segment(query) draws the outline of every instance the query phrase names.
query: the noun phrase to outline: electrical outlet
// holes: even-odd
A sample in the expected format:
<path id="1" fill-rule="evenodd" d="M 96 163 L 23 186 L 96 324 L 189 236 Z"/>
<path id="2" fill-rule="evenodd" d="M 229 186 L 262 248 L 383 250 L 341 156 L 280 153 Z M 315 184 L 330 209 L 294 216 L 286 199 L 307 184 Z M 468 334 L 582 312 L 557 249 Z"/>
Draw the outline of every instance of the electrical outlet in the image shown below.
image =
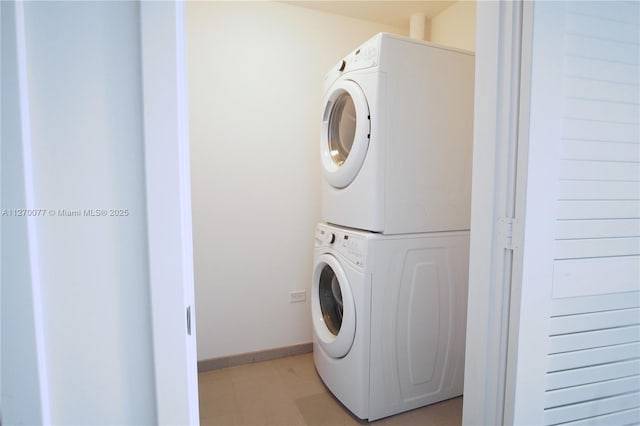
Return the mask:
<path id="1" fill-rule="evenodd" d="M 291 291 L 289 294 L 289 302 L 292 303 L 302 302 L 306 300 L 306 290 L 301 290 L 297 291 Z"/>

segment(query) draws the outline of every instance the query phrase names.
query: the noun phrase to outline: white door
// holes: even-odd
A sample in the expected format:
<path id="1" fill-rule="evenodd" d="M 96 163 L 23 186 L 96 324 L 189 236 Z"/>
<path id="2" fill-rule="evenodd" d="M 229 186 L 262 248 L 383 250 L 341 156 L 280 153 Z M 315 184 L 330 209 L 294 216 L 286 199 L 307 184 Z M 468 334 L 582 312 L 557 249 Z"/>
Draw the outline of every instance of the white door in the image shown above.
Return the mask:
<path id="1" fill-rule="evenodd" d="M 2 304 L 2 421 L 9 424 L 199 424 L 193 307 L 188 155 L 184 72 L 182 4 L 173 2 L 152 3 L 118 2 L 2 2 Z"/>
<path id="2" fill-rule="evenodd" d="M 351 80 L 344 79 L 338 81 L 331 86 L 324 100 L 324 111 L 322 119 L 321 150 L 321 160 L 323 167 L 324 177 L 330 185 L 336 188 L 343 188 L 349 185 L 356 177 L 365 159 L 369 145 L 370 129 L 370 120 L 369 109 L 365 95 L 359 85 Z"/>
<path id="3" fill-rule="evenodd" d="M 526 150 L 526 182 L 519 189 L 517 196 L 522 198 L 523 250 L 518 257 L 521 282 L 514 283 L 518 294 L 511 308 L 511 323 L 515 361 L 509 365 L 507 380 L 513 390 L 513 410 L 506 418 L 516 423 L 554 424 L 579 421 L 613 425 L 637 422 L 640 415 L 640 112 L 639 104 L 640 84 L 640 4 L 636 2 L 542 2 L 534 3 L 531 19 L 530 113 L 520 121 L 528 130 L 521 141 Z"/>
<path id="4" fill-rule="evenodd" d="M 638 41 L 640 37 L 640 5 L 636 2 L 536 2 L 479 6 L 479 35 L 504 33 L 493 51 L 482 51 L 483 43 L 495 41 L 490 37 L 479 39 L 476 105 L 491 105 L 493 117 L 486 118 L 488 108 L 477 110 L 474 161 L 474 194 L 471 257 L 467 362 L 465 376 L 465 423 L 608 425 L 636 424 L 640 415 L 640 144 L 639 120 L 640 76 Z M 480 199 L 491 193 L 492 206 Z"/>

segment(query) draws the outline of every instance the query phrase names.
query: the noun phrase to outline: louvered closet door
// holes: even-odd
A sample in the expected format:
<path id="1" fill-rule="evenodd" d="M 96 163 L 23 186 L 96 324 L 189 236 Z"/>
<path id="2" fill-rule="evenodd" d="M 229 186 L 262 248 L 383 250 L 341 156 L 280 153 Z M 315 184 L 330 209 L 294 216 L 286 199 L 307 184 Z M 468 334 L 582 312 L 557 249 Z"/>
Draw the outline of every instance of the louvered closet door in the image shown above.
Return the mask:
<path id="1" fill-rule="evenodd" d="M 513 419 L 517 424 L 623 425 L 640 423 L 640 191 L 639 99 L 640 2 L 537 2 L 533 6 L 531 81 L 526 190 L 518 193 L 526 199 L 520 306 L 516 325 L 518 359 L 512 379 L 515 395 Z"/>

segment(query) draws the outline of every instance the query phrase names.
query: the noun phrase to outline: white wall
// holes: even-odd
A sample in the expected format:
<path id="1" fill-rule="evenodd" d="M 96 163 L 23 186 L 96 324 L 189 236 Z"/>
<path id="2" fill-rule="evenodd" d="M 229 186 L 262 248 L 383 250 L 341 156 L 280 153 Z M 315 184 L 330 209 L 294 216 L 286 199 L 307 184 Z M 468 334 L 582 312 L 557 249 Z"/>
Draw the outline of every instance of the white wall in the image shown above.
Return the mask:
<path id="1" fill-rule="evenodd" d="M 440 44 L 454 47 L 470 51 L 475 51 L 476 13 L 476 0 L 460 0 L 453 4 L 435 17 L 431 19 L 430 41 Z"/>
<path id="2" fill-rule="evenodd" d="M 323 75 L 334 63 L 361 43 L 380 31 L 403 33 L 401 29 L 273 2 L 189 2 L 187 6 L 187 36 L 196 302 L 198 333 L 198 359 L 206 359 L 309 342 L 312 338 L 309 306 L 314 226 L 320 219 L 320 172 L 318 152 Z M 307 302 L 289 304 L 289 291 L 307 289 Z"/>
<path id="3" fill-rule="evenodd" d="M 39 217 L 27 222 L 33 231 L 29 253 L 23 253 L 23 263 L 29 265 L 33 287 L 41 289 L 41 299 L 33 298 L 33 306 L 42 308 L 43 345 L 38 348 L 44 356 L 42 392 L 49 395 L 51 424 L 152 424 L 156 422 L 154 392 L 146 237 L 139 25 L 138 4 L 125 2 L 25 3 L 26 86 L 29 104 L 30 136 L 20 141 L 27 146 L 25 161 L 33 167 L 22 170 L 28 179 L 26 204 L 6 205 L 3 197 L 3 208 L 33 207 L 47 210 L 47 217 Z M 128 209 L 127 217 L 59 217 L 57 209 Z M 5 423 L 29 422 L 29 418 L 10 418 L 3 391 L 3 411 Z M 9 246 L 22 241 L 17 235 L 14 241 L 3 240 L 3 253 Z M 17 348 L 6 348 L 3 341 L 2 350 L 11 353 Z M 6 199 L 20 204 L 20 198 Z M 3 304 L 5 294 L 3 268 Z M 3 327 L 7 318 L 3 309 Z"/>

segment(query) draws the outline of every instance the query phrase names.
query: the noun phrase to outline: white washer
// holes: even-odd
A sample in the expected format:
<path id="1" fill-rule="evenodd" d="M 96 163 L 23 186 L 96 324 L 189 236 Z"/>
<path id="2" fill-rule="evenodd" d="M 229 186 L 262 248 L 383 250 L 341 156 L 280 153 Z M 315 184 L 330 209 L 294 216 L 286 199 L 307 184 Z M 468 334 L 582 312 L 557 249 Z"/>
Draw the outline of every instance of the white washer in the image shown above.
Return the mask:
<path id="1" fill-rule="evenodd" d="M 322 187 L 323 220 L 333 224 L 389 234 L 469 229 L 473 115 L 474 54 L 385 33 L 380 33 L 341 60 L 325 77 L 321 141 L 321 159 L 324 177 Z"/>
<path id="2" fill-rule="evenodd" d="M 328 388 L 357 417 L 370 421 L 460 395 L 463 389 L 468 270 L 469 232 L 453 232 L 389 236 L 319 223 L 316 229 L 311 301 L 314 336 L 314 360 L 317 371 Z"/>

